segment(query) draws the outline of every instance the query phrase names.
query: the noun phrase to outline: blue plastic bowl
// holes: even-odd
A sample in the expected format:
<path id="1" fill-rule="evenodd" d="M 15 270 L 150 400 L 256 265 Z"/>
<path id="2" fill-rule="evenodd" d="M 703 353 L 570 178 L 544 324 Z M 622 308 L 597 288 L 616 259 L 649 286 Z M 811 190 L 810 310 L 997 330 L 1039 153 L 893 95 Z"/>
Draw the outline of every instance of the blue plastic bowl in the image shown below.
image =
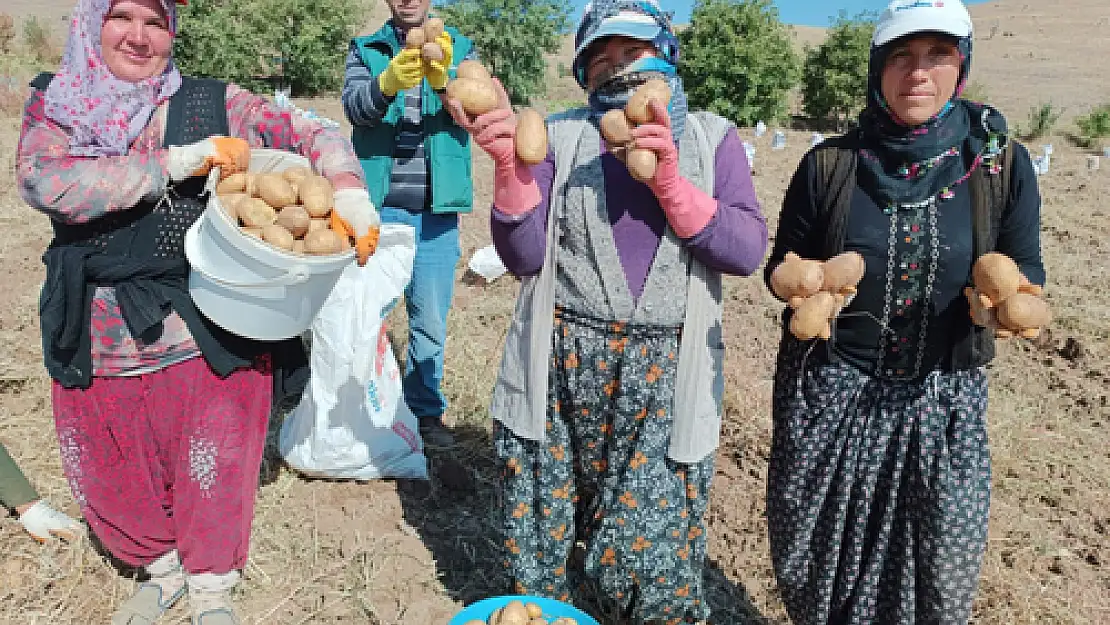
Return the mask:
<path id="1" fill-rule="evenodd" d="M 478 620 L 485 623 L 492 613 L 515 599 L 527 604 L 534 603 L 540 606 L 543 611 L 542 617 L 546 620 L 550 621 L 560 617 L 570 617 L 575 619 L 579 625 L 599 625 L 598 621 L 582 611 L 568 604 L 555 600 L 547 598 L 523 595 L 508 595 L 484 599 L 467 607 L 450 621 L 447 625 L 463 625 L 472 620 Z"/>

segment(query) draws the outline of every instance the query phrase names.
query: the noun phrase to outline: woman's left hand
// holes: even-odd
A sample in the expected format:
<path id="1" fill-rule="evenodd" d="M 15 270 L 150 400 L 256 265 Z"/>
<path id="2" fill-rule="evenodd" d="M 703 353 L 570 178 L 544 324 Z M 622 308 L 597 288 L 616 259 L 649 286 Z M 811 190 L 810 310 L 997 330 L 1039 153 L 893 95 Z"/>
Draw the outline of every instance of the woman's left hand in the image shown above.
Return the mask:
<path id="1" fill-rule="evenodd" d="M 447 110 L 456 123 L 470 134 L 476 143 L 500 166 L 511 166 L 515 157 L 515 136 L 516 122 L 507 93 L 498 79 L 492 78 L 494 87 L 498 94 L 498 106 L 491 111 L 473 118 L 464 111 L 460 102 L 456 99 L 447 99 L 446 104 Z"/>
<path id="2" fill-rule="evenodd" d="M 214 167 L 220 167 L 222 175 L 247 171 L 250 159 L 250 146 L 243 138 L 214 136 L 194 143 L 182 146 L 170 146 L 167 169 L 172 181 L 179 182 L 193 176 L 204 176 Z"/>

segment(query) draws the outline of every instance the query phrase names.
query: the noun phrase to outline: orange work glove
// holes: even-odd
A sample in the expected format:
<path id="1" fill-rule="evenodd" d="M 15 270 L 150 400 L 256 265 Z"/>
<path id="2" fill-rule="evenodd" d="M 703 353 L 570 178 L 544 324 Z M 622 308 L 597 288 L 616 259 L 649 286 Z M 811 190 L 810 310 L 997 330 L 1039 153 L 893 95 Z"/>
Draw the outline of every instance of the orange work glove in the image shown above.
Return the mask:
<path id="1" fill-rule="evenodd" d="M 363 266 L 376 249 L 380 233 L 380 218 L 369 197 L 366 189 L 340 189 L 334 193 L 334 209 L 331 214 L 330 228 L 342 236 L 354 238 L 358 265 Z"/>
<path id="2" fill-rule="evenodd" d="M 245 140 L 238 138 L 214 136 L 188 145 L 169 147 L 169 155 L 167 165 L 168 172 L 172 181 L 177 182 L 193 176 L 204 176 L 214 167 L 220 167 L 222 176 L 248 170 L 250 158 L 250 146 Z"/>

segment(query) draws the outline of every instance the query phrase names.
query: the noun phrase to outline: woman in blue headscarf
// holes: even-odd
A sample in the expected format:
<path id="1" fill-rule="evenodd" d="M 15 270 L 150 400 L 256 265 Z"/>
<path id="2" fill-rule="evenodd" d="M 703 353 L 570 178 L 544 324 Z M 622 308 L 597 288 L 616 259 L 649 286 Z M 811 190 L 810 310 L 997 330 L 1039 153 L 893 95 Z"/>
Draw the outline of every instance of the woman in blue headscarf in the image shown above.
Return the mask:
<path id="1" fill-rule="evenodd" d="M 965 293 L 976 257 L 995 250 L 1012 258 L 1027 278 L 1023 290 L 1038 294 L 1045 278 L 1039 245 L 1040 197 L 1027 150 L 1008 140 L 1004 118 L 990 107 L 960 99 L 971 63 L 972 21 L 959 0 L 895 0 L 881 16 L 872 43 L 866 105 L 856 131 L 817 147 L 804 158 L 787 191 L 766 276 L 775 295 L 788 302 L 795 294 L 771 276 L 789 251 L 805 258 L 826 259 L 846 250 L 860 253 L 866 269 L 855 296 L 835 320 L 830 341 L 804 342 L 784 331 L 775 377 L 773 446 L 769 472 L 767 512 L 773 560 L 781 595 L 793 621 L 799 625 L 926 623 L 960 624 L 968 621 L 986 541 L 990 491 L 990 461 L 986 434 L 987 378 L 982 366 L 992 358 L 995 321 Z M 838 189 L 821 162 L 842 162 L 852 163 Z"/>
<path id="2" fill-rule="evenodd" d="M 531 167 L 514 158 L 512 111 L 504 97 L 500 108 L 471 121 L 452 100 L 452 113 L 496 163 L 491 231 L 500 256 L 523 282 L 492 401 L 496 452 L 501 463 L 506 565 L 518 591 L 596 605 L 598 611 L 634 623 L 693 623 L 708 618 L 701 578 L 707 543 L 703 523 L 719 434 L 723 364 L 720 276 L 753 274 L 766 250 L 766 227 L 757 202 L 744 150 L 734 125 L 711 113 L 689 113 L 677 70 L 678 43 L 668 19 L 652 1 L 603 0 L 588 5 L 576 36 L 575 76 L 589 95 L 589 105 L 547 118 L 550 148 L 546 161 Z M 598 120 L 606 111 L 623 108 L 636 88 L 653 78 L 668 82 L 672 96 L 668 102 L 653 102 L 653 122 L 633 128 L 634 147 L 655 152 L 659 164 L 652 179 L 639 183 L 599 134 Z"/>

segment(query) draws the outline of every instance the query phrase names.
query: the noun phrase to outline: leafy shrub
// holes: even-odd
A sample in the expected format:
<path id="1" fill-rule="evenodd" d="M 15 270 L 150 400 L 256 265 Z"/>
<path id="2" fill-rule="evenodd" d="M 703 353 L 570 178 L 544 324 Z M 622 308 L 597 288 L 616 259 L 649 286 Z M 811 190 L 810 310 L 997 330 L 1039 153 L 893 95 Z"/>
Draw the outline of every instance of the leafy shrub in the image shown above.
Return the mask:
<path id="1" fill-rule="evenodd" d="M 960 97 L 973 102 L 981 103 L 985 103 L 989 102 L 989 97 L 985 85 L 977 81 L 972 81 L 966 85 L 963 92 Z"/>
<path id="2" fill-rule="evenodd" d="M 448 23 L 473 41 L 479 58 L 503 84 L 513 103 L 524 104 L 546 91 L 544 53 L 552 54 L 558 51 L 562 38 L 569 26 L 570 5 L 567 0 L 452 0 L 437 8 L 437 13 Z"/>
<path id="3" fill-rule="evenodd" d="M 1080 143 L 1087 147 L 1093 147 L 1100 143 L 1100 139 L 1110 137 L 1110 104 L 1104 104 L 1091 111 L 1088 115 L 1077 118 L 1076 123 L 1080 131 Z"/>
<path id="4" fill-rule="evenodd" d="M 23 22 L 22 42 L 25 49 L 35 61 L 51 66 L 56 66 L 62 59 L 62 46 L 49 26 L 41 22 L 34 16 L 30 16 Z"/>
<path id="5" fill-rule="evenodd" d="M 796 85 L 800 71 L 798 55 L 794 51 L 789 30 L 779 19 L 777 11 L 769 0 L 696 0 L 690 26 L 680 32 L 681 54 L 679 69 L 692 108 L 711 110 L 741 125 L 751 125 L 761 119 L 770 121 L 783 118 L 787 112 L 790 92 Z"/>
<path id="6" fill-rule="evenodd" d="M 346 51 L 357 24 L 363 23 L 364 5 L 360 0 L 240 0 L 233 2 L 218 0 L 191 0 L 188 5 L 180 8 L 179 34 L 175 42 L 175 59 L 185 74 L 232 81 L 252 90 L 265 90 L 281 84 L 289 87 L 294 95 L 310 95 L 341 89 Z"/>
<path id="7" fill-rule="evenodd" d="M 829 126 L 841 131 L 847 123 L 856 116 L 866 103 L 866 88 L 871 37 L 874 31 L 874 21 L 863 17 L 848 19 L 842 13 L 828 33 L 825 41 L 817 47 L 807 47 L 802 74 L 802 95 L 805 114 L 818 126 Z"/>
<path id="8" fill-rule="evenodd" d="M 1028 126 L 1020 133 L 1025 140 L 1035 139 L 1049 134 L 1061 116 L 1062 110 L 1057 108 L 1051 103 L 1043 103 L 1039 105 L 1031 108 L 1029 113 Z"/>

